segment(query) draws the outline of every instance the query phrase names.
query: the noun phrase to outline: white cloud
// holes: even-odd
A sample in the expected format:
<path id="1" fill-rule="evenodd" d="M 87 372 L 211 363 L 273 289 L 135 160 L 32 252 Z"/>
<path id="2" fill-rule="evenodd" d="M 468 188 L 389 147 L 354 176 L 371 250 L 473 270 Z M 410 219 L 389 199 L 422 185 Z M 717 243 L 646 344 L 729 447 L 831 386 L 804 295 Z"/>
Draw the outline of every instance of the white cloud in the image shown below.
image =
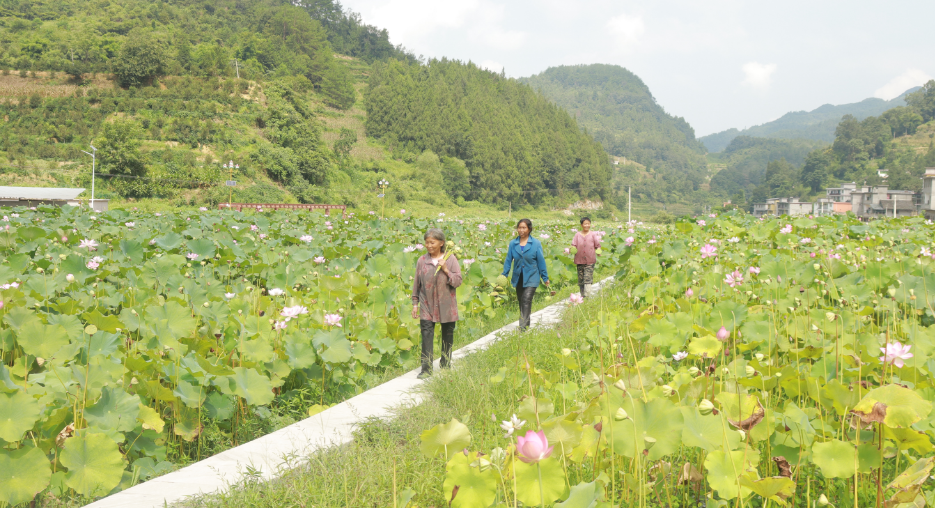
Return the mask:
<path id="1" fill-rule="evenodd" d="M 442 28 L 459 28 L 463 26 L 469 16 L 478 10 L 480 4 L 478 0 L 463 0 L 455 2 L 439 2 L 432 0 L 389 0 L 363 9 L 366 22 L 389 30 L 392 38 L 396 41 L 405 41 L 411 44 L 413 40 L 426 36 Z"/>
<path id="2" fill-rule="evenodd" d="M 770 85 L 773 73 L 777 70 L 777 64 L 761 64 L 757 62 L 748 62 L 742 66 L 745 78 L 742 84 L 751 86 L 755 88 L 766 89 Z"/>
<path id="3" fill-rule="evenodd" d="M 502 71 L 504 67 L 501 63 L 495 61 L 489 60 L 485 60 L 479 64 L 479 67 L 498 73 Z"/>
<path id="4" fill-rule="evenodd" d="M 933 78 L 922 70 L 912 68 L 900 75 L 895 77 L 886 84 L 875 91 L 874 96 L 886 100 L 894 99 L 904 92 L 913 87 L 922 85 Z"/>
<path id="5" fill-rule="evenodd" d="M 607 22 L 607 26 L 614 35 L 618 46 L 627 47 L 638 43 L 640 39 L 645 32 L 645 25 L 641 16 L 637 15 L 630 16 L 626 14 L 622 14 L 612 18 Z"/>
<path id="6" fill-rule="evenodd" d="M 500 50 L 515 50 L 521 48 L 525 42 L 527 37 L 526 33 L 521 31 L 493 29 L 483 35 L 483 40 L 489 45 Z"/>

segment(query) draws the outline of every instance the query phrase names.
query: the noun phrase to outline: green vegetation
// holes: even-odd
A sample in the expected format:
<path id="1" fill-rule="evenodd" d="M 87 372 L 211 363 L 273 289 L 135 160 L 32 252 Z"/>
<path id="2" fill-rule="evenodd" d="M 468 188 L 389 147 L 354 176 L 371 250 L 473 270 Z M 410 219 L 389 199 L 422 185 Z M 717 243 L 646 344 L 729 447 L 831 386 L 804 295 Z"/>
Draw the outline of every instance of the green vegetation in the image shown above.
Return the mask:
<path id="1" fill-rule="evenodd" d="M 764 181 L 768 165 L 772 162 L 781 160 L 796 168 L 801 167 L 810 152 L 825 147 L 826 143 L 819 141 L 774 139 L 739 136 L 732 140 L 730 144 L 721 154 L 708 154 L 709 163 L 724 165 L 723 169 L 714 174 L 710 183 L 710 189 L 713 194 L 731 199 L 734 204 L 742 203 L 747 199 L 752 199 L 754 190 Z"/>
<path id="2" fill-rule="evenodd" d="M 388 147 L 401 151 L 418 153 L 428 149 L 445 158 L 440 176 L 443 181 L 457 180 L 450 188 L 469 199 L 487 202 L 509 201 L 519 203 L 558 204 L 579 198 L 607 198 L 612 166 L 602 147 L 580 131 L 568 114 L 522 84 L 476 66 L 443 59 L 430 61 L 423 65 L 402 63 L 394 60 L 373 65 L 366 97 L 368 134 L 381 139 Z"/>
<path id="3" fill-rule="evenodd" d="M 429 397 L 419 407 L 403 409 L 394 421 L 372 421 L 358 429 L 354 444 L 314 454 L 308 464 L 272 482 L 247 482 L 226 493 L 195 499 L 190 506 L 295 505 L 318 506 L 538 506 L 542 505 L 559 507 L 718 506 L 888 506 L 929 504 L 935 493 L 924 481 L 935 466 L 932 373 L 935 314 L 923 288 L 935 284 L 935 262 L 928 251 L 933 230 L 919 218 L 864 224 L 847 217 L 761 222 L 739 213 L 661 228 L 639 228 L 632 246 L 620 234 L 604 243 L 608 262 L 619 268 L 615 285 L 579 306 L 568 309 L 560 326 L 507 337 L 426 384 Z M 544 433 L 552 452 L 535 463 L 515 439 L 537 429 Z M 508 435 L 500 423 L 515 414 L 522 422 Z"/>
<path id="4" fill-rule="evenodd" d="M 706 168 L 703 145 L 695 139 L 694 131 L 683 118 L 671 116 L 657 103 L 646 85 L 633 73 L 619 66 L 596 64 L 555 67 L 521 80 L 540 92 L 573 115 L 581 128 L 593 136 L 612 155 L 632 161 L 639 165 L 624 164 L 618 168 L 614 188 L 618 208 L 625 208 L 626 185 L 631 185 L 642 201 L 654 201 L 666 203 L 695 202 L 704 197 L 695 195 L 706 181 Z"/>
<path id="5" fill-rule="evenodd" d="M 910 93 L 919 89 L 916 87 L 889 101 L 876 98 L 869 98 L 857 103 L 838 105 L 827 104 L 809 112 L 801 111 L 787 113 L 777 120 L 741 130 L 734 128 L 698 138 L 710 152 L 722 152 L 735 137 L 742 136 L 785 139 L 806 139 L 830 143 L 834 141 L 836 127 L 843 117 L 850 115 L 859 120 L 872 116 L 882 115 L 887 110 L 904 105 Z"/>
<path id="6" fill-rule="evenodd" d="M 409 316 L 411 273 L 423 248 L 417 245 L 428 226 L 444 226 L 460 259 L 464 278 L 459 290 L 459 341 L 463 343 L 503 324 L 506 312 L 512 312 L 513 294 L 496 285 L 503 266 L 499 248 L 513 236 L 513 223 L 438 221 L 410 218 L 378 220 L 369 216 L 330 221 L 315 213 L 278 212 L 274 214 L 207 211 L 157 214 L 116 210 L 100 214 L 79 208 L 42 206 L 35 211 L 21 207 L 3 212 L 0 242 L 0 440 L 0 504 L 26 504 L 39 492 L 43 499 L 89 500 L 254 438 L 363 391 L 418 365 L 419 328 Z M 564 253 L 569 225 L 539 223 L 536 231 L 544 243 L 552 288 L 574 288 L 574 262 Z M 9 471 L 19 469 L 32 471 L 12 482 Z"/>

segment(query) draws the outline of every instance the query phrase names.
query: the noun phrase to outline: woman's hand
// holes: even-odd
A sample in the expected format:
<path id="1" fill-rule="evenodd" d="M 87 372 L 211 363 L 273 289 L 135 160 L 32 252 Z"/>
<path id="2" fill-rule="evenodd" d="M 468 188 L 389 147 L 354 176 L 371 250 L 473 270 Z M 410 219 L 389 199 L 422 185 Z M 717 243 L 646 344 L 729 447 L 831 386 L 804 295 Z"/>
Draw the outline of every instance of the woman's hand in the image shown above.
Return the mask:
<path id="1" fill-rule="evenodd" d="M 450 275 L 446 262 L 442 261 L 439 265 L 439 269 L 447 275 Z"/>
<path id="2" fill-rule="evenodd" d="M 550 285 L 550 281 L 545 281 L 544 284 L 545 286 L 549 287 Z"/>
<path id="3" fill-rule="evenodd" d="M 419 317 L 419 307 L 418 305 L 414 305 L 412 309 L 412 314 L 411 314 L 413 319 L 418 319 Z"/>

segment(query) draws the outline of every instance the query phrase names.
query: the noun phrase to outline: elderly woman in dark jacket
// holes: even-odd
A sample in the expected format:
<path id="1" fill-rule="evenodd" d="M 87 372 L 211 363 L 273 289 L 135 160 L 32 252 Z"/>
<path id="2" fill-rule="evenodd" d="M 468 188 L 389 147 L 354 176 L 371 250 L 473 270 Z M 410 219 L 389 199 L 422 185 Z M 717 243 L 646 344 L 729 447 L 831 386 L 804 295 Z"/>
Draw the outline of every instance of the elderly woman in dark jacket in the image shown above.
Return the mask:
<path id="1" fill-rule="evenodd" d="M 412 319 L 420 319 L 422 342 L 421 364 L 423 368 L 417 378 L 422 379 L 431 375 L 433 367 L 434 334 L 436 322 L 441 324 L 442 341 L 440 365 L 443 369 L 450 367 L 455 324 L 458 319 L 456 288 L 462 284 L 462 277 L 458 260 L 453 253 L 445 258 L 446 243 L 444 234 L 440 229 L 432 228 L 425 233 L 424 240 L 427 253 L 419 258 L 417 262 L 412 293 Z"/>

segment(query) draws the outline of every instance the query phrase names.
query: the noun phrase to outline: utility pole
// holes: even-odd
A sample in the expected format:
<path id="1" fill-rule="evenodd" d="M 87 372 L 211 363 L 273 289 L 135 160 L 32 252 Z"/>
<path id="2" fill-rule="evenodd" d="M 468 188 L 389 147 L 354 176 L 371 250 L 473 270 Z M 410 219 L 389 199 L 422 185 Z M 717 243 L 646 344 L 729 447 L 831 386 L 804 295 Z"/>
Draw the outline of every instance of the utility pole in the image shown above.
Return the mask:
<path id="1" fill-rule="evenodd" d="M 233 62 L 235 66 L 236 71 L 236 75 L 239 80 L 239 62 L 237 59 L 233 59 Z"/>
<path id="2" fill-rule="evenodd" d="M 92 184 L 90 206 L 92 211 L 94 211 L 94 200 L 95 178 L 96 152 L 97 149 L 92 145 L 89 145 L 92 150 L 92 153 L 87 152 L 82 150 L 82 152 L 91 156 L 92 156 Z"/>
<path id="3" fill-rule="evenodd" d="M 631 222 L 631 188 L 632 187 L 628 186 L 628 223 Z"/>

